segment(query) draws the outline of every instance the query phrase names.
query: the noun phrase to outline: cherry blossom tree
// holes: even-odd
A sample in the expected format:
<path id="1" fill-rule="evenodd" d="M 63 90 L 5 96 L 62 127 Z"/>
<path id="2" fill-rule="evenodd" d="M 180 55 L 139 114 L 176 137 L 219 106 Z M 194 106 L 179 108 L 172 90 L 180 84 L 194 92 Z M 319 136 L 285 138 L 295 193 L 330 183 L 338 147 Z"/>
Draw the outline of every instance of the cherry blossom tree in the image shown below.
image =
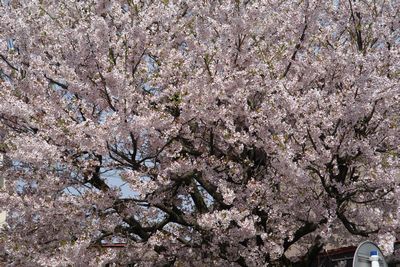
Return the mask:
<path id="1" fill-rule="evenodd" d="M 306 266 L 323 250 L 333 246 L 351 245 L 367 238 L 390 247 L 399 233 L 400 65 L 400 1 L 341 0 L 329 1 L 294 0 L 237 0 L 233 1 L 135 0 L 98 1 L 12 0 L 2 2 L 0 9 L 0 150 L 9 161 L 0 174 L 8 179 L 5 188 L 0 193 L 1 210 L 7 210 L 7 223 L 0 232 L 1 258 L 8 264 L 15 266 L 95 266 L 109 264 L 143 266 L 287 266 L 295 264 Z M 127 198 L 120 189 L 109 182 L 120 178 L 132 191 Z M 112 249 L 102 246 L 114 242 L 124 242 L 124 248 Z"/>

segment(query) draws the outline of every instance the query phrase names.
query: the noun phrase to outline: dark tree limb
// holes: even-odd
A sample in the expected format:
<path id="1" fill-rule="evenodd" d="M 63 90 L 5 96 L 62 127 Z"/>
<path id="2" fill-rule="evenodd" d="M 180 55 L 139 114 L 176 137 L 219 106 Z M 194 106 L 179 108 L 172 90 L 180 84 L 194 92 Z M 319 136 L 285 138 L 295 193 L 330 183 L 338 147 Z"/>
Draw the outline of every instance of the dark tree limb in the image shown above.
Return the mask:
<path id="1" fill-rule="evenodd" d="M 299 50 L 300 50 L 301 46 L 305 38 L 305 34 L 308 26 L 307 19 L 307 17 L 305 17 L 305 24 L 302 31 L 300 38 L 298 43 L 296 44 L 295 49 L 290 59 L 290 61 L 285 70 L 282 76 L 284 78 L 286 77 L 292 65 L 292 61 L 294 61 Z"/>
<path id="2" fill-rule="evenodd" d="M 287 251 L 290 247 L 292 245 L 302 238 L 303 237 L 315 231 L 318 227 L 318 226 L 327 222 L 327 219 L 325 218 L 316 223 L 312 222 L 307 222 L 294 233 L 294 235 L 293 239 L 289 241 L 289 239 L 287 238 L 285 238 L 283 246 L 284 247 L 284 251 Z"/>

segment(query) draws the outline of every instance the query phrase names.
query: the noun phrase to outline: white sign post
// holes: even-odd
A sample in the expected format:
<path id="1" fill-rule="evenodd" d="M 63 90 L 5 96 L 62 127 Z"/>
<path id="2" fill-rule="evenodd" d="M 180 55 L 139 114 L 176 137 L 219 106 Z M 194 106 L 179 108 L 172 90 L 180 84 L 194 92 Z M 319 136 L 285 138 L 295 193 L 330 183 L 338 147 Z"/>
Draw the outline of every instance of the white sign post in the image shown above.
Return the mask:
<path id="1" fill-rule="evenodd" d="M 5 223 L 6 217 L 6 212 L 4 211 L 0 211 L 0 227 Z M 0 171 L 0 189 L 1 190 L 5 185 L 5 178 L 1 176 L 2 175 Z M 3 154 L 0 153 L 0 170 L 3 166 L 3 158 L 4 160 Z"/>
<path id="2" fill-rule="evenodd" d="M 363 242 L 358 246 L 353 258 L 353 267 L 388 267 L 388 266 L 381 251 L 377 245 L 372 242 L 368 241 L 364 241 L 366 242 Z"/>

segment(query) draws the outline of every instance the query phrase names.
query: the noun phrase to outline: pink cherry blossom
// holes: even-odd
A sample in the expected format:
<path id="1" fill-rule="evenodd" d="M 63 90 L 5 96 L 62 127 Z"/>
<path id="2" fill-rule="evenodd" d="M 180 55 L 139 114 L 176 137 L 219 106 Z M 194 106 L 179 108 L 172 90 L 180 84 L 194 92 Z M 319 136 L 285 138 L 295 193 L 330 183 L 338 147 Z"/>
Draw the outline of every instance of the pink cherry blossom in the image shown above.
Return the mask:
<path id="1" fill-rule="evenodd" d="M 0 260 L 11 266 L 101 266 L 107 264 L 145 266 L 287 266 L 297 263 L 307 266 L 327 247 L 351 246 L 366 238 L 379 243 L 387 253 L 392 253 L 391 242 L 399 238 L 399 206 L 400 94 L 399 79 L 400 59 L 399 4 L 395 1 L 237 1 L 126 0 L 110 1 L 23 1 L 13 0 L 0 3 L 0 151 L 8 163 L 1 166 L 1 175 L 6 178 L 5 188 L 0 190 L 0 208 L 7 212 L 6 223 L 0 231 Z M 123 242 L 124 247 L 110 248 L 104 245 Z"/>

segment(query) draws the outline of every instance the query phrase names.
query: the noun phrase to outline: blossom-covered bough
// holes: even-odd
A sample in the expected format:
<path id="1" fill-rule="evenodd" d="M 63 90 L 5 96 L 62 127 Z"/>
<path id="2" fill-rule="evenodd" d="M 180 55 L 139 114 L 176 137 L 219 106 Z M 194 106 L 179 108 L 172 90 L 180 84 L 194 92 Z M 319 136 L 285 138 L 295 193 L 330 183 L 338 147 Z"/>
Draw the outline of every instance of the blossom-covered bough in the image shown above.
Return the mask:
<path id="1" fill-rule="evenodd" d="M 0 252 L 3 261 L 16 266 L 97 265 L 111 263 L 148 266 L 279 266 L 300 263 L 306 266 L 325 248 L 352 244 L 366 238 L 379 242 L 388 250 L 398 234 L 399 214 L 400 75 L 399 71 L 400 53 L 399 1 L 334 1 L 288 0 L 184 1 L 176 0 L 62 1 L 40 0 L 24 1 L 2 1 L 0 12 L 0 151 L 12 161 L 0 174 L 7 178 L 6 188 L 0 194 L 1 210 L 7 210 L 7 225 L 0 232 Z M 129 196 L 109 182 L 113 179 L 122 179 L 131 189 Z M 107 249 L 101 245 L 115 241 L 127 243 L 122 249 Z"/>

